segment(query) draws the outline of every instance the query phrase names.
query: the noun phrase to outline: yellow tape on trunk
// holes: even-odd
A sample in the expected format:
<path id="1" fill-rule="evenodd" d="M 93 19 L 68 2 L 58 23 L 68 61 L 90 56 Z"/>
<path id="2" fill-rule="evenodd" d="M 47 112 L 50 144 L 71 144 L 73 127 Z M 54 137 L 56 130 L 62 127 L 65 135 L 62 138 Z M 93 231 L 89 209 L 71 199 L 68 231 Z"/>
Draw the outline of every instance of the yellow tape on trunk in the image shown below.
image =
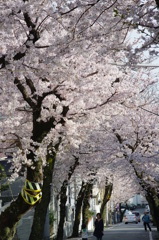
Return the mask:
<path id="1" fill-rule="evenodd" d="M 21 191 L 21 195 L 26 203 L 30 205 L 34 205 L 37 202 L 42 198 L 42 192 L 41 187 L 42 189 L 42 184 L 40 183 L 31 182 L 28 180 L 26 180 L 24 186 Z"/>

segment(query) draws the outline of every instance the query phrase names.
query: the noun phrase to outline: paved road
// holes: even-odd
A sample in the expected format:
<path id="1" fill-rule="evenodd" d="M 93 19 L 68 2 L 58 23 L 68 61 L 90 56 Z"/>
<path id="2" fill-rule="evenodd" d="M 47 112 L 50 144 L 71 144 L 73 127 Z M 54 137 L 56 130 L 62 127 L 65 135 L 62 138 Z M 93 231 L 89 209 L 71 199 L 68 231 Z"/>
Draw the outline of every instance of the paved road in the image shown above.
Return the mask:
<path id="1" fill-rule="evenodd" d="M 145 232 L 142 221 L 141 222 L 137 224 L 133 223 L 127 224 L 122 223 L 114 225 L 113 226 L 108 228 L 104 231 L 104 235 L 102 239 L 103 240 L 159 240 L 159 234 L 156 230 L 156 228 L 151 225 L 152 231 L 153 232 L 146 231 L 148 232 Z M 96 240 L 96 238 L 90 234 L 89 239 L 90 240 Z M 81 240 L 81 238 L 75 238 L 73 239 L 69 239 L 72 240 Z"/>
<path id="2" fill-rule="evenodd" d="M 123 223 L 116 224 L 111 227 L 107 228 L 104 232 L 104 236 L 103 236 L 102 240 L 159 240 L 159 232 L 157 232 L 156 228 L 150 224 L 152 229 L 152 232 L 149 232 L 149 229 L 146 233 L 142 222 L 138 223 L 139 224 L 131 223 L 127 224 Z M 96 240 L 96 238 L 90 234 L 89 240 Z M 72 240 L 81 240 L 81 238 L 77 238 L 75 239 L 69 239 Z M 144 210 L 142 209 L 141 208 L 140 213 L 143 214 Z M 142 214 L 141 217 L 142 219 Z"/>
<path id="3" fill-rule="evenodd" d="M 127 224 L 122 223 L 120 224 L 114 225 L 114 226 L 107 229 L 104 233 L 103 239 L 101 240 L 159 240 L 159 235 L 155 228 L 152 225 L 152 232 L 147 231 L 146 233 L 145 231 L 142 223 L 134 224 L 135 223 Z M 95 236 L 90 239 L 95 240 Z"/>

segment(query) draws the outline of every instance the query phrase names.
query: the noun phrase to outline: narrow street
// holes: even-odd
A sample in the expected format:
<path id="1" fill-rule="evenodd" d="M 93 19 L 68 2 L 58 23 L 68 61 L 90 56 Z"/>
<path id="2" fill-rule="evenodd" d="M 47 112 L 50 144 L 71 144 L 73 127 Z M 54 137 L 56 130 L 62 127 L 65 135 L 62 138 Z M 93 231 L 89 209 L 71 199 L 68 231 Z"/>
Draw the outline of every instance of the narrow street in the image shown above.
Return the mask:
<path id="1" fill-rule="evenodd" d="M 127 223 L 129 224 L 121 223 L 115 224 L 106 228 L 105 227 L 104 235 L 102 239 L 103 240 L 159 240 L 159 233 L 156 228 L 151 222 L 150 224 L 152 231 L 150 232 L 149 230 L 145 231 L 144 228 L 142 220 L 138 224 L 134 223 Z M 144 212 L 144 208 L 138 208 L 137 211 L 141 213 L 140 218 L 141 220 Z M 90 232 L 88 240 L 96 240 L 96 238 Z M 81 238 L 74 238 L 70 240 L 81 240 Z"/>
<path id="2" fill-rule="evenodd" d="M 149 231 L 145 232 L 142 221 L 141 223 L 136 224 L 132 223 L 128 224 L 120 223 L 107 228 L 104 232 L 104 236 L 103 236 L 102 240 L 159 240 L 159 231 L 158 233 L 156 229 L 151 223 L 152 232 Z M 88 239 L 89 240 L 96 240 L 96 239 L 91 233 Z M 73 238 L 69 240 L 81 240 L 81 238 Z"/>
<path id="3" fill-rule="evenodd" d="M 141 223 L 136 224 L 132 223 L 128 224 L 121 223 L 121 224 L 114 225 L 114 226 L 107 229 L 104 233 L 103 239 L 102 240 L 140 240 L 159 240 L 159 235 L 155 227 L 151 226 L 152 228 L 152 232 L 146 231 L 148 232 L 145 232 L 142 221 Z M 91 239 L 95 239 L 93 236 Z"/>

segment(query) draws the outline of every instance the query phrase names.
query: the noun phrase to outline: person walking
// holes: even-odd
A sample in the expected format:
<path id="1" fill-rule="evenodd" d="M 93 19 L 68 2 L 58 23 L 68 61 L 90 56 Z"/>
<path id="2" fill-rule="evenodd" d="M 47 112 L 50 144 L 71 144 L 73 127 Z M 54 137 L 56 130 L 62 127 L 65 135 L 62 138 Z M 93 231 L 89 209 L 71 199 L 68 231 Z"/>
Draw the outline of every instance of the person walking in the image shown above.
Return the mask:
<path id="1" fill-rule="evenodd" d="M 95 223 L 94 222 L 95 227 L 93 235 L 98 239 L 96 240 L 102 240 L 102 236 L 105 234 L 103 234 L 104 226 L 103 219 L 101 218 L 101 214 L 99 213 L 97 213 Z"/>
<path id="2" fill-rule="evenodd" d="M 147 230 L 147 226 L 151 232 L 151 228 L 149 222 L 150 224 L 150 218 L 147 212 L 145 212 L 143 217 L 142 218 L 142 219 L 144 226 L 146 232 Z"/>
<path id="3" fill-rule="evenodd" d="M 83 223 L 82 228 L 82 240 L 88 240 L 88 231 L 85 223 L 84 225 Z"/>

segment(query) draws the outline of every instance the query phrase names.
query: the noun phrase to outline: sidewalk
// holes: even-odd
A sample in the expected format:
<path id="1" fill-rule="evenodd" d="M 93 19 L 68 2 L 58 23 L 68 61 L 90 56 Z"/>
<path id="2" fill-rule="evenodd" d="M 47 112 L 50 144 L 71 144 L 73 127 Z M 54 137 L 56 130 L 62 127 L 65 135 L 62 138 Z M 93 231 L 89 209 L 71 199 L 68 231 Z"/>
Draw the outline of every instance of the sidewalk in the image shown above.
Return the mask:
<path id="1" fill-rule="evenodd" d="M 118 226 L 122 223 L 118 223 L 114 224 L 109 224 L 108 226 L 104 227 L 104 231 L 105 231 L 110 228 L 117 226 Z M 77 237 L 73 238 L 69 237 L 64 240 L 66 240 L 70 239 L 71 240 L 81 240 L 82 239 L 80 235 L 79 237 Z M 91 231 L 90 230 L 88 240 L 93 240 L 93 232 Z M 159 240 L 159 239 L 155 239 L 155 240 Z"/>
<path id="2" fill-rule="evenodd" d="M 65 240 L 71 239 L 69 240 L 81 240 L 82 238 L 80 235 L 79 237 L 71 238 L 70 237 Z M 93 237 L 93 232 L 89 232 L 88 240 L 91 240 Z"/>
<path id="3" fill-rule="evenodd" d="M 79 237 L 75 238 L 67 238 L 67 240 L 69 239 L 72 240 L 81 240 L 82 238 L 83 237 Z M 92 239 L 93 235 L 90 235 L 88 238 L 88 240 Z"/>

